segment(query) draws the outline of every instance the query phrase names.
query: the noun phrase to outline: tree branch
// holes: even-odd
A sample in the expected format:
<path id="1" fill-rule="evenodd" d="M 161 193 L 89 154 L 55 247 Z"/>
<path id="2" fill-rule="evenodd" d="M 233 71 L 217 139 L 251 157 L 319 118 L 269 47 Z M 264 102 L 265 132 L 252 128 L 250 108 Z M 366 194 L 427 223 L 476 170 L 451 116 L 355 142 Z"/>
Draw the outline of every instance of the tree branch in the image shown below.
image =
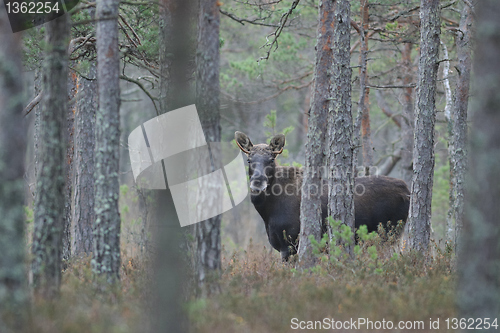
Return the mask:
<path id="1" fill-rule="evenodd" d="M 156 99 L 157 101 L 157 98 L 153 97 L 147 90 L 142 83 L 139 82 L 139 81 L 124 75 L 120 75 L 120 79 L 136 84 L 151 100 L 155 108 L 157 115 L 160 115 L 159 111 L 155 102 Z"/>
<path id="2" fill-rule="evenodd" d="M 42 91 L 23 109 L 24 117 L 25 117 L 33 110 L 36 105 L 38 105 L 41 100 L 43 96 L 43 91 Z"/>
<path id="3" fill-rule="evenodd" d="M 272 33 L 267 36 L 266 37 L 267 43 L 260 48 L 269 47 L 268 49 L 265 57 L 260 57 L 258 61 L 259 62 L 262 60 L 268 60 L 273 47 L 276 43 L 275 51 L 278 47 L 278 38 L 280 35 L 289 17 L 297 6 L 300 1 L 301 0 L 294 0 L 291 7 L 286 13 L 282 15 L 278 28 Z M 272 41 L 270 43 L 268 38 L 274 35 L 274 37 Z"/>
<path id="4" fill-rule="evenodd" d="M 413 83 L 409 85 L 389 85 L 385 86 L 375 85 L 367 85 L 367 87 L 379 89 L 383 89 L 398 88 L 415 88 L 416 86 L 417 85 Z"/>
<path id="5" fill-rule="evenodd" d="M 218 9 L 220 13 L 243 25 L 247 23 L 255 25 L 278 28 L 279 26 L 280 25 L 258 22 L 259 20 L 263 20 L 269 18 L 269 16 L 264 18 L 256 18 L 252 20 L 247 19 L 243 18 L 240 18 L 231 13 L 222 10 L 222 9 Z"/>
<path id="6" fill-rule="evenodd" d="M 375 93 L 378 105 L 384 114 L 388 117 L 393 120 L 396 125 L 397 125 L 400 129 L 402 125 L 402 121 L 404 121 L 404 120 L 401 114 L 395 114 L 392 110 L 387 104 L 385 100 L 381 91 L 376 89 Z"/>

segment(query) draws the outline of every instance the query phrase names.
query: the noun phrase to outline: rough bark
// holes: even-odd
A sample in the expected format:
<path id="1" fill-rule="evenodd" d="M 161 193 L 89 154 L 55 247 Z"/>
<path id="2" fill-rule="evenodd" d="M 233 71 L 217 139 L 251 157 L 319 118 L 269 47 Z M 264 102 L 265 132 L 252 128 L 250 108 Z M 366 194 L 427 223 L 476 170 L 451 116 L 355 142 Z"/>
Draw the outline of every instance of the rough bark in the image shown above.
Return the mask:
<path id="1" fill-rule="evenodd" d="M 38 174 L 39 148 L 40 138 L 40 125 L 41 104 L 39 101 L 34 107 L 34 139 L 33 137 L 34 145 L 34 176 L 36 180 Z M 35 69 L 34 87 L 35 95 L 39 95 L 42 90 L 42 72 L 41 65 Z M 36 188 L 36 184 L 34 184 L 32 192 L 35 196 Z"/>
<path id="2" fill-rule="evenodd" d="M 373 164 L 373 148 L 371 140 L 370 118 L 369 111 L 369 94 L 367 68 L 368 40 L 369 4 L 369 0 L 360 0 L 362 23 L 360 27 L 360 51 L 359 62 L 360 66 L 359 70 L 360 94 L 358 105 L 358 113 L 361 117 L 361 138 L 364 173 L 366 176 L 370 176 L 370 168 Z"/>
<path id="3" fill-rule="evenodd" d="M 198 42 L 196 62 L 196 103 L 205 137 L 207 142 L 220 142 L 221 135 L 219 105 L 219 48 L 220 44 L 219 37 L 219 26 L 220 20 L 218 0 L 208 0 L 200 2 L 198 29 Z M 212 280 L 216 281 L 220 273 L 221 265 L 220 215 L 196 224 L 197 254 L 196 272 L 198 284 L 201 288 L 202 294 L 208 294 L 218 290 L 218 283 L 206 283 Z M 218 193 L 217 189 L 220 184 L 204 184 L 204 193 Z M 216 152 L 212 151 L 213 160 L 220 159 Z M 208 189 L 215 187 L 214 192 Z M 211 202 L 208 197 L 205 202 Z"/>
<path id="4" fill-rule="evenodd" d="M 321 196 L 323 191 L 323 180 L 327 178 L 325 171 L 325 141 L 327 129 L 327 119 L 329 108 L 331 104 L 331 95 L 333 60 L 334 2 L 329 0 L 319 3 L 319 23 L 317 32 L 316 55 L 312 101 L 309 114 L 306 147 L 306 154 L 300 213 L 301 226 L 299 247 L 298 251 L 300 264 L 305 268 L 313 266 L 315 263 L 310 237 L 319 242 L 321 238 L 322 220 Z"/>
<path id="5" fill-rule="evenodd" d="M 98 0 L 96 12 L 97 25 L 96 29 L 97 43 L 97 68 L 99 105 L 96 115 L 95 170 L 95 200 L 94 247 L 92 265 L 94 274 L 105 277 L 108 283 L 116 282 L 119 278 L 119 270 L 121 261 L 120 254 L 120 218 L 118 206 L 119 194 L 119 146 L 120 132 L 119 109 L 120 105 L 119 72 L 118 28 L 117 19 L 119 0 Z"/>
<path id="6" fill-rule="evenodd" d="M 62 253 L 63 267 L 65 267 L 67 262 L 70 258 L 72 253 L 71 244 L 71 236 L 72 210 L 72 199 L 74 170 L 73 166 L 74 152 L 74 127 L 76 106 L 77 84 L 77 74 L 75 71 L 71 70 L 68 77 L 68 99 L 69 103 L 66 118 L 66 134 L 65 138 L 67 146 L 66 147 L 66 167 L 65 188 L 64 211 L 64 222 L 62 244 L 63 244 Z"/>
<path id="7" fill-rule="evenodd" d="M 500 206 L 497 201 L 500 196 L 500 127 L 500 96 L 497 92 L 500 88 L 500 67 L 498 61 L 500 54 L 500 2 L 495 0 L 478 1 L 475 9 L 477 17 L 474 68 L 476 89 L 471 105 L 472 127 L 470 134 L 470 161 L 467 185 L 467 195 L 463 230 L 459 244 L 459 261 L 458 298 L 459 316 L 465 318 L 493 318 L 498 318 L 500 311 L 500 248 L 497 243 L 500 236 L 500 225 L 498 221 L 500 214 Z M 491 327 L 489 331 L 498 331 Z"/>
<path id="8" fill-rule="evenodd" d="M 472 28 L 474 17 L 472 9 L 466 4 L 463 10 L 459 28 L 457 33 L 456 40 L 458 62 L 457 66 L 458 78 L 451 115 L 451 123 L 452 143 L 450 146 L 453 148 L 449 151 L 450 161 L 450 187 L 452 200 L 450 203 L 451 220 L 455 222 L 455 246 L 459 245 L 458 242 L 463 225 L 465 200 L 465 180 L 467 169 L 467 117 L 471 63 L 471 40 Z"/>
<path id="9" fill-rule="evenodd" d="M 413 73 L 411 57 L 412 45 L 411 43 L 405 43 L 402 52 L 402 58 L 404 70 L 403 85 L 408 87 L 408 88 L 404 88 L 403 97 L 404 104 L 403 107 L 403 115 L 401 125 L 403 148 L 401 154 L 401 161 L 400 165 L 402 178 L 410 188 L 413 175 L 413 156 L 414 134 L 414 108 L 413 93 L 414 89 L 409 87 L 408 86 L 412 83 L 413 77 Z"/>
<path id="10" fill-rule="evenodd" d="M 328 202 L 329 214 L 335 220 L 339 220 L 354 231 L 353 174 L 353 148 L 352 141 L 353 129 L 351 107 L 351 76 L 352 70 L 350 66 L 350 2 L 346 0 L 338 0 L 335 5 L 334 24 L 333 67 L 333 98 L 332 105 L 329 110 L 328 133 L 327 141 L 328 145 L 329 174 L 329 198 Z M 347 247 L 349 253 L 352 247 Z"/>
<path id="11" fill-rule="evenodd" d="M 95 169 L 94 162 L 95 136 L 95 118 L 97 107 L 97 91 L 96 68 L 95 63 L 92 62 L 87 77 L 95 80 L 88 80 L 79 76 L 77 84 L 79 88 L 77 99 L 75 121 L 74 172 L 75 170 L 74 185 L 74 197 L 73 224 L 71 229 L 72 235 L 72 255 L 90 254 L 93 250 L 93 225 L 95 220 L 94 203 L 94 173 Z"/>
<path id="12" fill-rule="evenodd" d="M 57 295 L 60 286 L 61 275 L 62 236 L 64 217 L 65 149 L 65 138 L 67 106 L 67 83 L 68 75 L 67 50 L 69 39 L 69 30 L 68 17 L 65 15 L 46 23 L 46 42 L 47 48 L 43 68 L 43 90 L 42 109 L 40 117 L 39 167 L 36 182 L 37 187 L 34 211 L 34 228 L 32 248 L 32 272 L 35 291 L 43 296 L 51 298 Z"/>
<path id="13" fill-rule="evenodd" d="M 435 101 L 436 86 L 440 35 L 440 11 L 439 0 L 422 0 L 420 13 L 421 23 L 421 30 L 419 71 L 415 126 L 413 161 L 413 171 L 414 175 L 412 180 L 409 216 L 410 247 L 419 251 L 426 251 L 430 242 L 431 222 L 431 210 L 434 164 L 434 128 L 436 116 Z"/>
<path id="14" fill-rule="evenodd" d="M 8 333 L 23 331 L 26 325 L 28 303 L 28 292 L 26 284 L 24 227 L 25 223 L 24 210 L 24 183 L 26 139 L 26 127 L 23 119 L 22 108 L 22 73 L 20 45 L 20 36 L 13 35 L 7 16 L 3 11 L 0 15 L 0 76 L 0 214 L 0 253 L 3 253 L 0 257 L 0 331 Z"/>

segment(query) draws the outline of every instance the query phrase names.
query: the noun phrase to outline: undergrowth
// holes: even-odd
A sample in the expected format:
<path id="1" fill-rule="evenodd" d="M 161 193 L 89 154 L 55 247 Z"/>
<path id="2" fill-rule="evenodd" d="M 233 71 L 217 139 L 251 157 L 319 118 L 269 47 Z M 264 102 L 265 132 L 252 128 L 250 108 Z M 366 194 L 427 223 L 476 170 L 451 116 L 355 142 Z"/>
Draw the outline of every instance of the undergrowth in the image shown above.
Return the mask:
<path id="1" fill-rule="evenodd" d="M 204 298 L 197 298 L 193 295 L 186 295 L 185 310 L 189 317 L 189 332 L 290 332 L 293 318 L 299 321 L 322 321 L 326 318 L 345 320 L 364 318 L 374 321 L 424 321 L 425 331 L 429 331 L 429 320 L 452 318 L 456 315 L 455 302 L 455 287 L 456 279 L 453 260 L 454 256 L 450 251 L 442 250 L 436 245 L 432 255 L 425 257 L 415 252 L 396 249 L 390 241 L 391 236 L 381 237 L 361 229 L 357 232 L 358 242 L 353 244 L 353 255 L 345 255 L 346 237 L 351 236 L 350 232 L 339 227 L 333 233 L 333 237 L 344 241 L 344 246 L 332 241 L 332 247 L 324 240 L 316 244 L 317 263 L 310 269 L 300 269 L 295 258 L 284 264 L 276 251 L 250 245 L 246 251 L 241 250 L 230 253 L 223 251 L 222 273 L 219 282 L 220 292 Z M 94 287 L 90 265 L 90 257 L 71 259 L 63 277 L 60 296 L 55 302 L 35 298 L 31 313 L 34 331 L 38 333 L 79 332 L 92 333 L 109 332 L 113 333 L 148 332 L 151 308 L 149 300 L 152 274 L 147 262 L 125 259 L 122 265 L 121 282 L 112 293 L 101 293 Z"/>
<path id="2" fill-rule="evenodd" d="M 129 259 L 123 262 L 121 272 L 121 283 L 115 286 L 115 290 L 105 293 L 98 290 L 92 280 L 92 272 L 90 264 L 91 257 L 75 258 L 68 262 L 68 267 L 63 273 L 59 297 L 54 300 L 47 300 L 40 297 L 34 297 L 31 312 L 31 328 L 28 332 L 45 333 L 56 333 L 60 332 L 71 333 L 113 333 L 146 332 L 149 324 L 146 312 L 148 307 L 149 283 L 149 274 L 144 263 Z"/>
<path id="3" fill-rule="evenodd" d="M 362 227 L 357 234 L 359 241 L 354 247 L 352 255 L 346 255 L 343 246 L 333 245 L 326 251 L 327 241 L 316 242 L 315 251 L 318 260 L 314 267 L 301 270 L 293 259 L 288 263 L 282 263 L 274 251 L 249 247 L 248 250 L 224 255 L 223 271 L 221 281 L 221 293 L 204 299 L 192 299 L 186 304 L 193 332 L 292 332 L 292 319 L 299 321 L 322 321 L 326 318 L 338 320 L 357 320 L 362 317 L 372 321 L 424 321 L 424 331 L 430 331 L 429 320 L 452 318 L 456 315 L 455 302 L 455 290 L 454 255 L 435 246 L 434 254 L 426 257 L 417 252 L 395 250 L 394 244 L 390 242 L 392 235 L 369 234 Z M 332 237 L 342 240 L 351 236 L 350 232 L 338 226 Z"/>

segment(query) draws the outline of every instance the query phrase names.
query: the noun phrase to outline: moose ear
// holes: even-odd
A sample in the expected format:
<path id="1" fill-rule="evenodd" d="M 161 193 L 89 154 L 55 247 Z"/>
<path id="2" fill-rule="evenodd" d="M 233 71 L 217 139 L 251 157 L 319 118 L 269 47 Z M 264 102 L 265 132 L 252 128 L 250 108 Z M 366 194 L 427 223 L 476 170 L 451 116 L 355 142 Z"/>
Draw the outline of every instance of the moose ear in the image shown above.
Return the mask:
<path id="1" fill-rule="evenodd" d="M 244 153 L 249 154 L 251 149 L 253 146 L 252 142 L 251 141 L 247 135 L 241 132 L 237 131 L 235 133 L 235 138 L 236 142 L 239 147 Z"/>
<path id="2" fill-rule="evenodd" d="M 283 150 L 283 148 L 285 144 L 285 136 L 282 134 L 278 134 L 272 138 L 270 142 L 270 146 L 274 154 L 281 154 Z"/>

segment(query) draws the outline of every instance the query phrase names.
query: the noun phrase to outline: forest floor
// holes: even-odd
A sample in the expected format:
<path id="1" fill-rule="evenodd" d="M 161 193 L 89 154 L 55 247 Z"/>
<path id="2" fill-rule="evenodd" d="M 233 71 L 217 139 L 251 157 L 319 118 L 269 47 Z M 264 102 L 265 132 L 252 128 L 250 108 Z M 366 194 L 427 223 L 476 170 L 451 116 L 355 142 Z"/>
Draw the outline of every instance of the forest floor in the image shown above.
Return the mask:
<path id="1" fill-rule="evenodd" d="M 292 332 L 297 328 L 334 329 L 339 332 L 357 329 L 364 331 L 397 332 L 416 329 L 421 332 L 448 331 L 445 320 L 456 315 L 454 255 L 435 246 L 434 254 L 426 258 L 412 252 L 395 252 L 382 244 L 366 245 L 359 248 L 352 259 L 318 254 L 319 264 L 312 269 L 305 271 L 294 269 L 294 262 L 283 264 L 277 252 L 261 247 L 227 253 L 223 250 L 223 268 L 220 283 L 220 293 L 204 298 L 189 297 L 186 306 L 190 332 Z M 91 333 L 147 332 L 149 321 L 147 314 L 152 311 L 147 298 L 150 293 L 151 275 L 146 263 L 129 259 L 124 262 L 121 274 L 121 284 L 114 292 L 105 294 L 96 291 L 93 284 L 89 257 L 73 260 L 64 273 L 60 298 L 55 302 L 36 300 L 32 313 L 36 333 L 79 332 Z M 401 322 L 406 329 L 398 329 Z M 439 318 L 439 330 L 435 324 Z"/>

